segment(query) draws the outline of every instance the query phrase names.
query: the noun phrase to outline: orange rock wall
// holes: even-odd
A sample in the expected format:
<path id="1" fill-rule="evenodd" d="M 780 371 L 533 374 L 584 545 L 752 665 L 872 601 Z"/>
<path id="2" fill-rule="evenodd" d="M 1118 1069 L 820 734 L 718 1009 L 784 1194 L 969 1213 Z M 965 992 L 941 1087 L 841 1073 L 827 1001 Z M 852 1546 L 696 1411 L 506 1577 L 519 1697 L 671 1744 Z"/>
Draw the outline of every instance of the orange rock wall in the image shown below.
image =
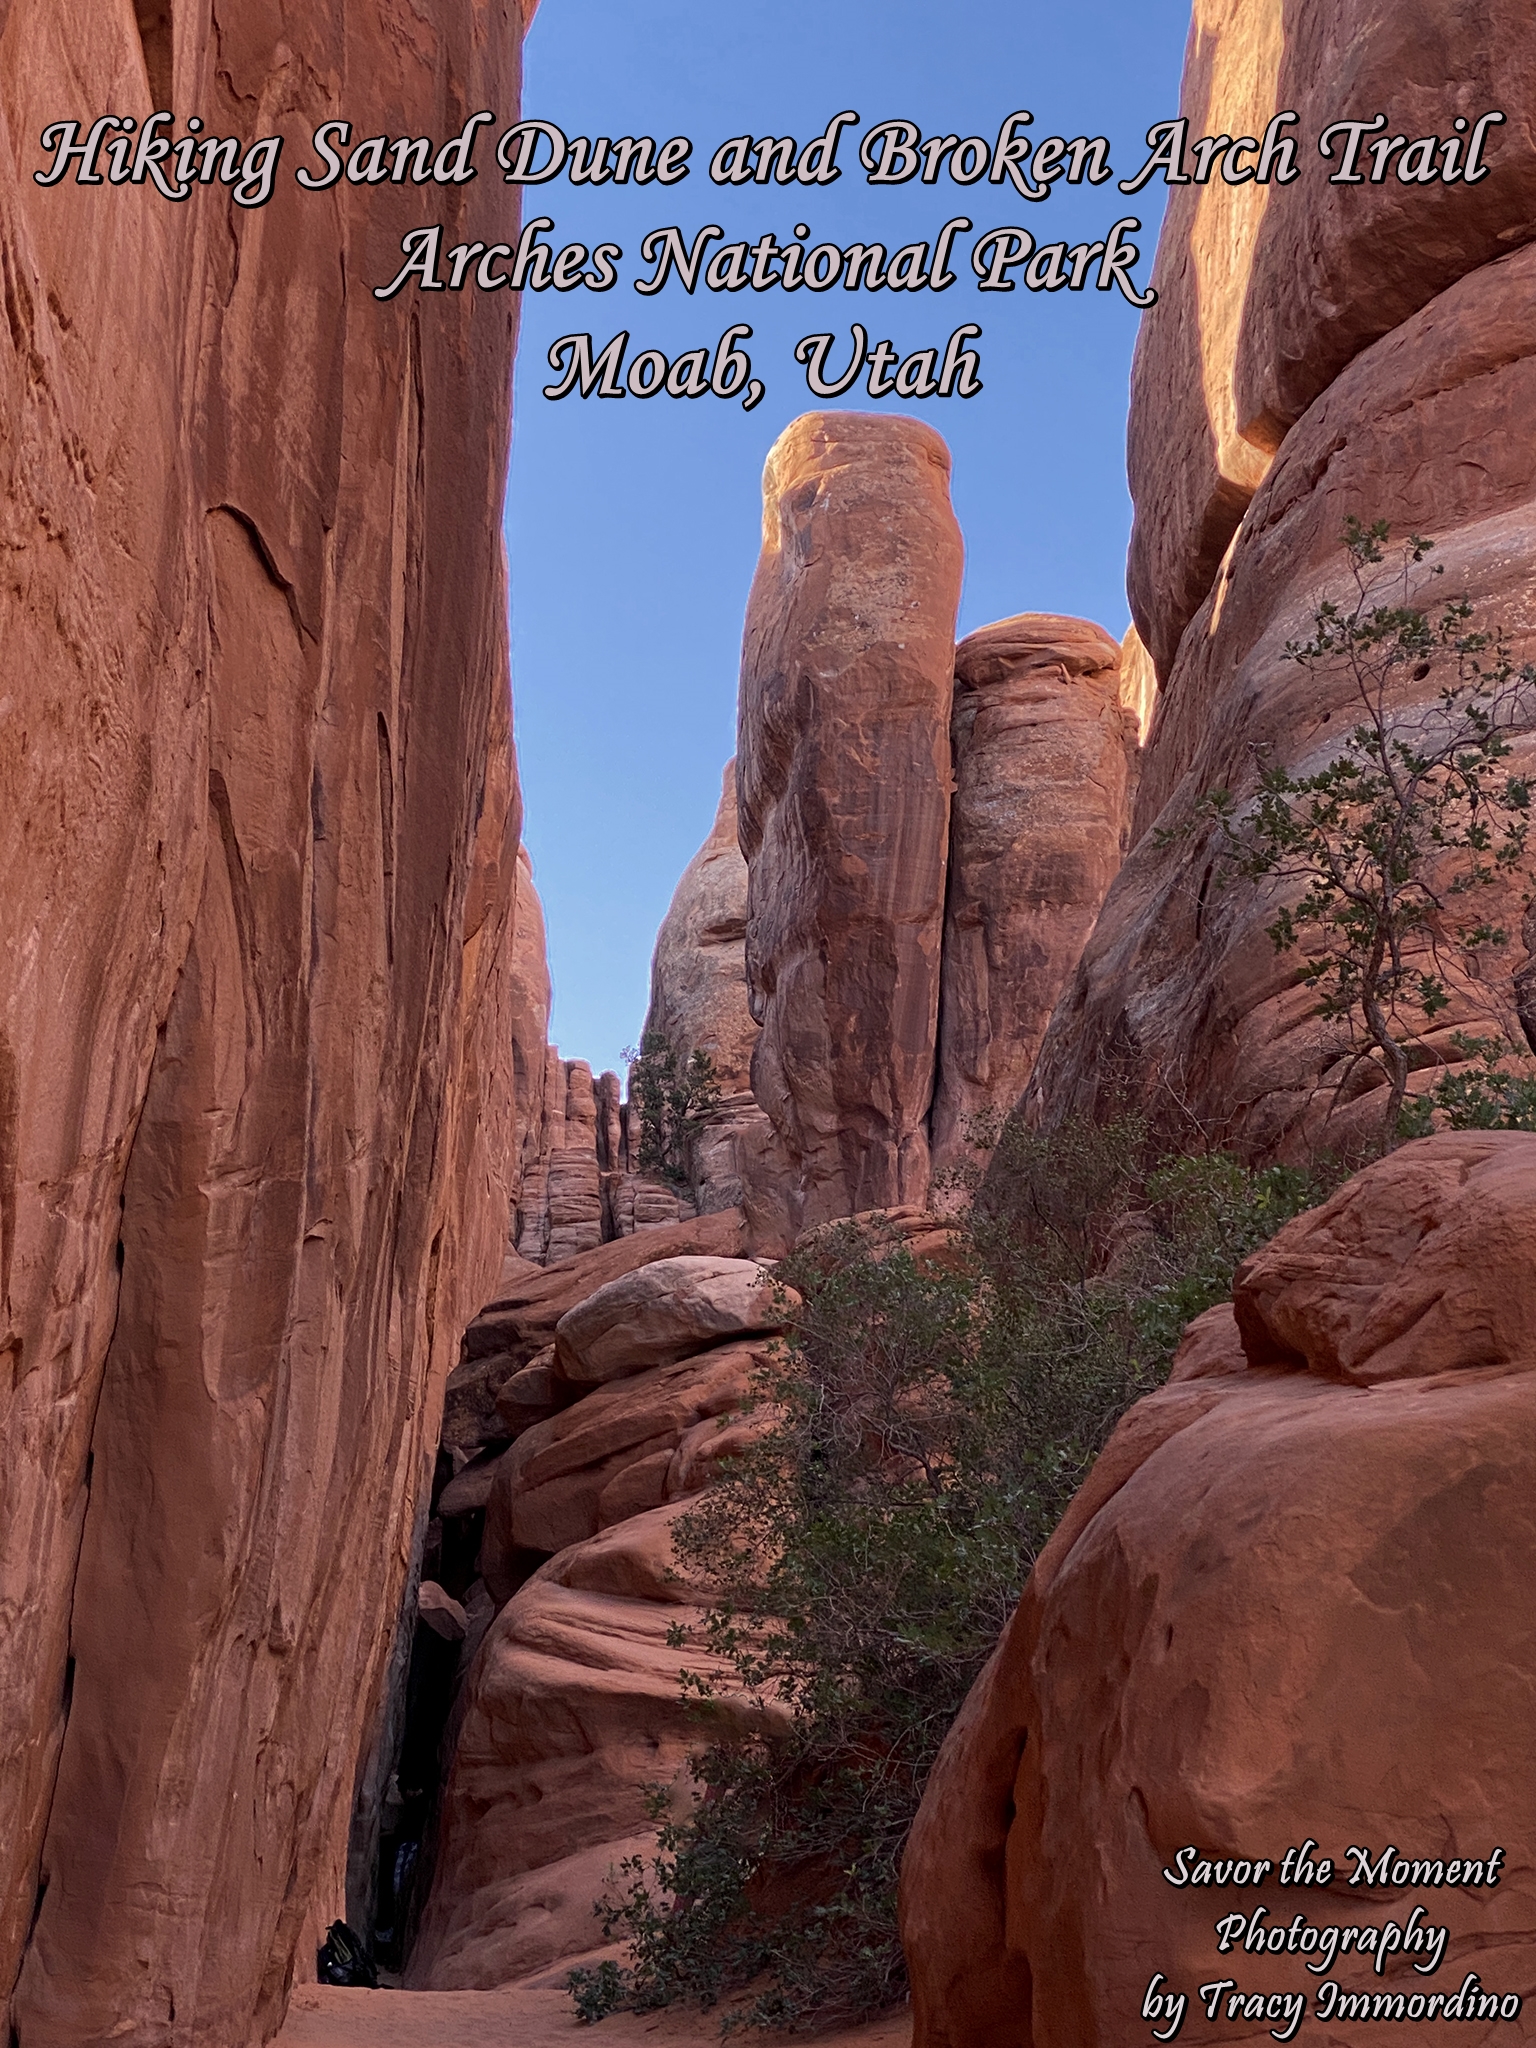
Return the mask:
<path id="1" fill-rule="evenodd" d="M 515 305 L 476 294 L 374 301 L 412 225 L 505 240 L 516 208 L 499 179 L 448 188 L 298 189 L 291 170 L 317 121 L 343 111 L 356 132 L 455 134 L 470 110 L 515 108 L 522 20 L 504 4 L 189 7 L 142 43 L 131 10 L 16 0 L 0 13 L 0 246 L 8 320 L 1 332 L 0 693 L 0 1467 L 0 1974 L 20 2048 L 170 2041 L 227 2048 L 275 2031 L 293 1969 L 340 1900 L 351 1777 L 371 1716 L 446 1378 L 465 1321 L 491 1289 L 506 1233 L 511 1127 L 509 955 L 518 821 L 498 540 Z M 148 187 L 39 189 L 31 178 L 45 121 L 165 105 L 202 114 L 209 132 L 286 137 L 275 197 L 247 212 L 215 189 L 174 207 Z"/>
<path id="2" fill-rule="evenodd" d="M 1057 997 L 1076 964 L 1122 854 L 1134 794 L 1137 742 L 1134 714 L 1120 704 L 1120 647 L 1096 625 L 1056 615 L 1024 614 L 973 632 L 956 650 L 952 732 L 954 777 L 931 1145 L 939 1172 L 981 1155 L 972 1141 L 977 1117 L 1008 1114 L 1026 1084 Z"/>

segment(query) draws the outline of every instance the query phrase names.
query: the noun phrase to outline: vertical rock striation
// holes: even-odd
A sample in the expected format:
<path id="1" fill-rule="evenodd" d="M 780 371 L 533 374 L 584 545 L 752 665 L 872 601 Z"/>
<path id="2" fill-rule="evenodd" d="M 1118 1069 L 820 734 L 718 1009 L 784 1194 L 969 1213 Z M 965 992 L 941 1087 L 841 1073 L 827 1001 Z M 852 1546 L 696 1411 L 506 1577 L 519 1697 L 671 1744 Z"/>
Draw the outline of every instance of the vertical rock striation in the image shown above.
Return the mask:
<path id="1" fill-rule="evenodd" d="M 511 1129 L 511 940 L 518 805 L 511 749 L 499 522 L 515 303 L 371 297 L 426 209 L 409 184 L 304 192 L 291 177 L 316 123 L 341 111 L 359 133 L 454 135 L 474 108 L 515 109 L 521 21 L 514 7 L 313 6 L 177 7 L 170 35 L 60 0 L 18 0 L 0 15 L 0 251 L 9 321 L 0 334 L 0 557 L 0 846 L 7 882 L 0 937 L 0 1971 L 19 2048 L 176 2042 L 221 2048 L 270 2036 L 315 1928 L 340 1909 L 348 1800 L 396 1612 L 444 1383 L 464 1322 L 492 1285 L 506 1230 Z M 174 207 L 147 185 L 37 187 L 37 135 L 51 119 L 197 109 L 211 133 L 285 138 L 272 202 L 247 212 L 217 185 Z M 447 238 L 507 239 L 516 207 L 498 179 L 431 190 Z"/>
<path id="2" fill-rule="evenodd" d="M 718 810 L 709 835 L 683 873 L 657 936 L 652 965 L 650 1006 L 645 1029 L 662 1035 L 684 1060 L 697 1051 L 708 1055 L 723 1096 L 749 1091 L 752 1055 L 759 1033 L 748 1006 L 745 962 L 748 892 L 748 870 L 738 842 L 735 758 L 724 769 Z"/>
<path id="3" fill-rule="evenodd" d="M 763 1028 L 752 1060 L 752 1087 L 792 1160 L 796 1222 L 810 1223 L 925 1197 L 949 813 L 949 725 L 962 546 L 948 498 L 949 454 L 935 432 L 908 419 L 832 413 L 803 415 L 775 443 L 764 472 L 764 545 L 750 596 L 743 647 L 737 775 L 741 845 L 750 873 L 746 955 L 751 1013 Z"/>

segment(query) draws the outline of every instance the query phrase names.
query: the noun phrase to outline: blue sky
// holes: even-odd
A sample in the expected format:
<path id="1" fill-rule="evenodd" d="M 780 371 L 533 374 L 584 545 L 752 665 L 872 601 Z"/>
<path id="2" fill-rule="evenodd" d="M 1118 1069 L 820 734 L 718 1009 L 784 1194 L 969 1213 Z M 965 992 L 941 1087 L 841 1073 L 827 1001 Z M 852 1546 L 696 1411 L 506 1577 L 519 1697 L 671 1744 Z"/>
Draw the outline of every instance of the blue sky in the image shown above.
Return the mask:
<path id="1" fill-rule="evenodd" d="M 1121 634 L 1128 620 L 1122 577 L 1130 517 L 1123 449 L 1129 368 L 1139 314 L 1117 290 L 979 292 L 967 256 L 986 230 L 1022 227 L 1040 244 L 1099 240 L 1123 216 L 1139 219 L 1137 283 L 1146 285 L 1164 193 L 1160 179 L 1128 198 L 1115 187 L 1142 163 L 1146 128 L 1176 111 L 1188 0 L 1080 0 L 1072 9 L 1035 0 L 953 0 L 942 10 L 908 0 L 651 1 L 544 0 L 527 42 L 524 110 L 575 136 L 688 136 L 690 175 L 669 188 L 572 185 L 564 176 L 525 193 L 525 215 L 550 217 L 549 244 L 616 242 L 624 251 L 613 290 L 524 293 L 506 529 L 512 570 L 513 683 L 529 846 L 546 912 L 555 992 L 552 1036 L 566 1055 L 614 1067 L 643 1024 L 653 938 L 681 871 L 707 831 L 734 736 L 741 619 L 758 549 L 762 460 L 787 421 L 821 404 L 912 413 L 939 429 L 952 449 L 954 501 L 968 550 L 960 632 L 1024 609 L 1080 613 Z M 809 243 L 928 241 L 957 214 L 974 224 L 956 237 L 956 283 L 943 292 L 685 292 L 676 278 L 654 297 L 635 292 L 645 233 L 721 225 L 725 243 L 809 227 Z M 905 119 L 929 135 L 994 138 L 1008 115 L 1031 111 L 1030 138 L 1106 135 L 1116 178 L 1027 201 L 1007 183 L 869 185 L 857 145 L 877 121 Z M 628 329 L 629 354 L 708 347 L 735 321 L 753 328 L 743 345 L 767 394 L 750 412 L 734 399 L 545 399 L 551 343 L 587 331 L 596 347 Z M 841 365 L 855 320 L 905 353 L 943 344 L 962 322 L 979 322 L 982 391 L 967 399 L 814 398 L 793 349 L 804 334 L 832 331 Z M 836 184 L 717 186 L 707 172 L 716 147 L 738 133 L 809 141 L 844 109 L 861 117 L 841 138 Z"/>

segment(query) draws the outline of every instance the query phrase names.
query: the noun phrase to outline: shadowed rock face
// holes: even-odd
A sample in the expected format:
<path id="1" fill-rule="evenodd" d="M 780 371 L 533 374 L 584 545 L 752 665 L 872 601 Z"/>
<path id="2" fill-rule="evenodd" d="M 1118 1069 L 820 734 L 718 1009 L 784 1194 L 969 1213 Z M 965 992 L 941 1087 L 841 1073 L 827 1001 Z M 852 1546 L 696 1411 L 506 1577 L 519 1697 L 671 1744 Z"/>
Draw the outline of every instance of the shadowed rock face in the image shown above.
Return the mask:
<path id="1" fill-rule="evenodd" d="M 708 838 L 685 870 L 658 934 L 653 956 L 647 1033 L 659 1031 L 684 1065 L 696 1050 L 712 1061 L 721 1099 L 693 1143 L 693 1196 L 704 1213 L 745 1205 L 756 1241 L 766 1249 L 784 1249 L 789 1241 L 788 1198 L 794 1177 L 789 1160 L 751 1090 L 751 1061 L 760 1030 L 749 1009 L 745 957 L 749 873 L 738 842 L 736 762 L 725 767 L 717 815 Z M 661 1193 L 640 1185 L 633 1199 L 636 1205 Z"/>
<path id="2" fill-rule="evenodd" d="M 1217 1958 L 1213 1921 L 1263 1904 L 1272 1924 L 1381 1925 L 1419 1903 L 1452 1933 L 1446 1963 L 1434 1977 L 1373 1976 L 1369 1956 L 1340 1955 L 1332 1974 L 1347 1991 L 1457 1989 L 1469 1968 L 1501 1992 L 1530 1982 L 1535 1899 L 1527 1843 L 1536 1763 L 1527 1699 L 1536 1638 L 1529 1588 L 1536 1565 L 1536 1320 L 1528 1250 L 1536 1220 L 1536 1138 L 1492 1132 L 1444 1136 L 1402 1148 L 1291 1225 L 1239 1272 L 1235 1301 L 1192 1325 L 1169 1386 L 1130 1410 L 1036 1566 L 1019 1609 L 939 1756 L 903 1868 L 903 1919 L 921 2048 L 1093 2048 L 1123 2041 L 1155 1971 L 1184 1991 L 1224 1974 L 1251 1988 L 1319 1992 L 1300 1955 Z M 1161 1875 L 1191 1843 L 1207 1857 L 1282 1856 L 1310 1838 L 1347 1879 L 1351 1844 L 1431 1859 L 1509 1857 L 1497 1888 L 1352 1889 L 1176 1888 Z M 1180 2040 L 1228 2041 L 1192 1998 Z M 1386 2048 L 1401 2027 L 1365 2024 L 1348 2037 Z"/>
<path id="3" fill-rule="evenodd" d="M 698 1722 L 679 1685 L 679 1653 L 666 1639 L 677 1623 L 697 1627 L 705 1591 L 676 1572 L 670 1531 L 685 1502 L 637 1513 L 592 1538 L 563 1548 L 501 1608 L 474 1663 L 468 1704 L 444 1801 L 439 1873 L 412 1959 L 410 1982 L 434 1990 L 490 1988 L 595 1945 L 594 1904 L 620 1860 L 655 1848 L 643 1787 L 659 1782 L 687 1783 L 686 1755 L 698 1745 Z M 719 1711 L 727 1728 L 760 1725 L 760 1716 L 736 1690 L 725 1660 L 693 1648 L 686 1662 L 720 1683 Z"/>
<path id="4" fill-rule="evenodd" d="M 938 435 L 912 420 L 832 413 L 802 416 L 777 441 L 764 471 L 764 546 L 750 596 L 743 650 L 737 767 L 741 846 L 750 871 L 746 953 L 751 1012 L 763 1027 L 752 1062 L 753 1091 L 791 1157 L 797 1225 L 924 1198 L 928 1176 L 927 1116 L 932 1092 L 949 812 L 949 726 L 962 547 L 948 497 L 949 455 Z"/>
<path id="5" fill-rule="evenodd" d="M 1057 997 L 1075 965 L 1120 860 L 1134 783 L 1137 728 L 1118 697 L 1120 648 L 1100 628 L 1074 618 L 1029 613 L 980 629 L 956 649 L 952 733 L 955 776 L 932 1134 L 934 1168 L 951 1168 L 975 1153 L 966 1136 L 968 1121 L 988 1111 L 1007 1114 L 1024 1088 Z"/>
<path id="6" fill-rule="evenodd" d="M 23 2048 L 174 2041 L 223 2048 L 270 2034 L 317 1926 L 339 1911 L 349 1800 L 405 1578 L 417 1501 L 462 1324 L 492 1287 L 506 1229 L 513 1144 L 508 961 L 518 824 L 498 540 L 515 301 L 372 299 L 423 210 L 409 186 L 301 191 L 291 173 L 341 85 L 354 133 L 453 135 L 471 108 L 515 108 L 521 23 L 514 8 L 362 5 L 176 7 L 173 38 L 136 36 L 134 12 L 23 0 L 0 11 L 0 220 L 9 322 L 0 331 L 0 643 L 5 649 L 0 794 L 0 1610 L 0 1980 Z M 35 186 L 38 132 L 61 115 L 197 108 L 211 133 L 286 138 L 274 198 L 247 212 L 218 187 L 173 206 L 148 187 Z M 499 179 L 432 189 L 446 238 L 508 239 L 516 206 Z"/>

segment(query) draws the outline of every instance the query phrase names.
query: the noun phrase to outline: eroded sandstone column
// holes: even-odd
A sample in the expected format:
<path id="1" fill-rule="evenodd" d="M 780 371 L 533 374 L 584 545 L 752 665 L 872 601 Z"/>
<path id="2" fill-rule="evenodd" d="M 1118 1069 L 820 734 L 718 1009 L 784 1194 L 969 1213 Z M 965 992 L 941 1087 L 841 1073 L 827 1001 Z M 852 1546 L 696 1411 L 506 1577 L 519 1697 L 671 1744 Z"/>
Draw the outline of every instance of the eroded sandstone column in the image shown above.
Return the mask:
<path id="1" fill-rule="evenodd" d="M 962 545 L 948 496 L 949 453 L 934 431 L 909 419 L 833 413 L 803 415 L 780 436 L 765 465 L 763 549 L 750 597 L 743 648 L 738 749 L 739 833 L 749 872 L 746 960 L 752 1013 L 763 1029 L 752 1062 L 753 1089 L 793 1160 L 800 1220 L 807 1223 L 924 1198 L 929 1172 L 926 1120 L 932 1094 L 950 795 L 949 724 Z"/>
<path id="2" fill-rule="evenodd" d="M 1074 968 L 1121 857 L 1134 787 L 1136 736 L 1134 716 L 1119 701 L 1120 648 L 1100 627 L 1073 618 L 1026 613 L 973 632 L 956 650 L 952 732 L 955 767 L 948 896 L 944 927 L 937 1086 L 932 1117 L 933 1162 L 941 1171 L 979 1154 L 968 1136 L 973 1118 L 1010 1111 L 1024 1088 L 1057 996 Z"/>

